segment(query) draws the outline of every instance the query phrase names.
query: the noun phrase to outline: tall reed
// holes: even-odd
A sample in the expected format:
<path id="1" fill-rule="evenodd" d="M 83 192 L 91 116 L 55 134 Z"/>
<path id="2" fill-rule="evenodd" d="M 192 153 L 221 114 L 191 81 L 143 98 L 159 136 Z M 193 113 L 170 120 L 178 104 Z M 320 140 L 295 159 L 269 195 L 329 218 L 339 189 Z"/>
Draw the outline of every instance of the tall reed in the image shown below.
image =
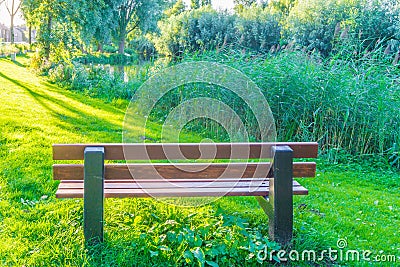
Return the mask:
<path id="1" fill-rule="evenodd" d="M 326 59 L 320 58 L 316 55 L 308 55 L 301 52 L 282 52 L 275 56 L 260 56 L 231 51 L 224 53 L 210 53 L 187 56 L 184 61 L 209 60 L 224 63 L 242 71 L 258 84 L 268 101 L 275 118 L 279 141 L 318 141 L 323 152 L 329 153 L 333 151 L 344 150 L 354 155 L 367 154 L 384 154 L 396 144 L 400 144 L 400 86 L 399 82 L 400 72 L 398 68 L 386 62 L 379 55 L 380 51 L 370 53 L 369 57 L 361 60 L 344 60 L 333 56 Z M 256 129 L 254 117 L 248 109 L 235 94 L 225 94 L 220 98 L 232 105 L 246 122 L 249 129 Z M 209 94 L 216 91 L 210 87 L 202 87 L 201 94 Z M 331 157 L 336 157 L 337 153 L 333 153 Z"/>

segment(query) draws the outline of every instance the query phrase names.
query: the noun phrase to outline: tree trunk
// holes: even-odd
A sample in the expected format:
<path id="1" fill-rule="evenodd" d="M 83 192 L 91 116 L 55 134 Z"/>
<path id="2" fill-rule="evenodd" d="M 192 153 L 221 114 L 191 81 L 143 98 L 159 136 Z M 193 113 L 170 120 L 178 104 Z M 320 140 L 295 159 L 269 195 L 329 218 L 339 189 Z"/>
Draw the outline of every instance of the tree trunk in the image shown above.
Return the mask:
<path id="1" fill-rule="evenodd" d="M 32 43 L 32 28 L 33 27 L 29 26 L 29 31 L 28 36 L 29 40 L 28 41 L 30 46 Z"/>
<path id="2" fill-rule="evenodd" d="M 14 15 L 9 16 L 11 17 L 10 33 L 11 43 L 12 44 L 14 44 Z"/>
<path id="3" fill-rule="evenodd" d="M 103 53 L 103 43 L 99 41 L 97 45 L 97 52 L 99 52 Z"/>
<path id="4" fill-rule="evenodd" d="M 122 33 L 119 41 L 119 51 L 118 49 L 119 54 L 124 54 L 125 42 L 125 36 L 123 36 Z"/>
<path id="5" fill-rule="evenodd" d="M 44 56 L 46 60 L 49 60 L 50 52 L 50 46 L 51 40 L 50 42 L 51 31 L 52 21 L 52 17 L 53 16 L 49 15 L 47 25 L 47 36 L 45 42 L 44 52 Z"/>

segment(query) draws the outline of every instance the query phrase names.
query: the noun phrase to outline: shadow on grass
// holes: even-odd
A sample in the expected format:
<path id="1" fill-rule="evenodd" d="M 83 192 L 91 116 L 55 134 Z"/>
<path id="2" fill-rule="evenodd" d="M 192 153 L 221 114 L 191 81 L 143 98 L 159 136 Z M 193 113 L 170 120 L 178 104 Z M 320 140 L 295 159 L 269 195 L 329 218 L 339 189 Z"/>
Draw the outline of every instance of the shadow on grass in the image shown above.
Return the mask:
<path id="1" fill-rule="evenodd" d="M 11 60 L 12 63 L 20 67 L 25 67 L 27 66 L 17 61 Z"/>
<path id="2" fill-rule="evenodd" d="M 24 54 L 18 54 L 17 57 L 19 57 L 28 59 L 32 58 L 27 54 L 26 53 Z M 33 51 L 29 51 L 27 52 L 31 52 Z"/>
<path id="3" fill-rule="evenodd" d="M 68 103 L 64 100 L 47 95 L 36 92 L 24 84 L 16 80 L 9 77 L 2 73 L 0 73 L 0 77 L 1 77 L 13 83 L 19 87 L 25 89 L 28 94 L 35 99 L 37 103 L 47 110 L 57 121 L 62 121 L 63 123 L 59 123 L 59 127 L 71 130 L 71 128 L 75 130 L 80 130 L 83 128 L 88 128 L 85 130 L 96 129 L 97 131 L 102 130 L 106 130 L 109 132 L 111 128 L 113 132 L 114 131 L 121 131 L 121 125 L 116 124 L 80 110 Z M 67 115 L 63 112 L 57 111 L 55 108 L 48 104 L 48 102 L 61 108 L 73 114 L 71 117 Z M 70 97 L 58 91 L 61 95 L 67 99 Z M 70 127 L 65 127 L 64 123 L 68 123 Z M 115 113 L 118 111 L 114 109 L 111 111 Z M 118 112 L 122 113 L 121 111 Z"/>

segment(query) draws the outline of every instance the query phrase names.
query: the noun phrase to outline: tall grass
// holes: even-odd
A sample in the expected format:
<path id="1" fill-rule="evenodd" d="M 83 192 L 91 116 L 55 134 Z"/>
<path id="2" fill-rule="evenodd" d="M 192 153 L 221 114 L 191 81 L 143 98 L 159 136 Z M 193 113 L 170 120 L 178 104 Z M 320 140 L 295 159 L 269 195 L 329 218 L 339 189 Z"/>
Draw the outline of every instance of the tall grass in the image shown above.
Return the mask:
<path id="1" fill-rule="evenodd" d="M 398 68 L 388 63 L 373 53 L 361 60 L 344 60 L 334 57 L 324 60 L 315 55 L 307 55 L 301 52 L 282 52 L 278 55 L 263 57 L 231 51 L 227 53 L 213 53 L 189 56 L 184 59 L 188 61 L 199 60 L 208 60 L 222 62 L 242 71 L 258 84 L 268 101 L 276 121 L 277 133 L 279 141 L 318 141 L 322 150 L 335 160 L 340 150 L 344 150 L 354 155 L 377 154 L 384 154 L 400 143 L 400 87 L 398 81 L 400 72 Z M 249 124 L 251 128 L 258 126 Z M 224 99 L 229 100 L 225 94 Z"/>
<path id="2" fill-rule="evenodd" d="M 186 54 L 182 61 L 187 62 L 204 60 L 222 63 L 242 71 L 259 86 L 268 101 L 276 122 L 278 141 L 318 141 L 322 152 L 331 160 L 337 162 L 342 154 L 359 155 L 377 154 L 386 156 L 395 165 L 399 165 L 400 123 L 400 86 L 398 80 L 400 73 L 399 69 L 384 58 L 382 51 L 368 52 L 358 51 L 358 57 L 348 55 L 354 51 L 346 49 L 337 50 L 335 54 L 326 59 L 320 57 L 316 54 L 307 54 L 300 51 L 283 51 L 275 55 L 260 55 L 231 50 L 190 54 Z M 83 91 L 90 95 L 111 100 L 115 98 L 130 98 L 138 87 L 149 77 L 165 65 L 165 58 L 137 68 L 126 84 L 104 72 L 94 68 L 88 69 L 78 64 L 79 71 L 72 69 L 65 83 L 71 88 Z M 210 97 L 218 99 L 229 105 L 240 117 L 249 132 L 251 141 L 257 141 L 260 137 L 260 131 L 253 113 L 240 97 L 226 88 L 208 84 L 194 83 L 179 87 L 171 91 L 160 100 L 151 114 L 153 120 L 162 122 L 173 108 L 183 101 L 197 97 Z M 203 133 L 208 137 L 221 141 L 230 141 L 227 133 L 218 123 L 205 119 L 199 119 L 186 125 L 187 129 Z M 52 74 L 57 81 L 63 79 Z"/>

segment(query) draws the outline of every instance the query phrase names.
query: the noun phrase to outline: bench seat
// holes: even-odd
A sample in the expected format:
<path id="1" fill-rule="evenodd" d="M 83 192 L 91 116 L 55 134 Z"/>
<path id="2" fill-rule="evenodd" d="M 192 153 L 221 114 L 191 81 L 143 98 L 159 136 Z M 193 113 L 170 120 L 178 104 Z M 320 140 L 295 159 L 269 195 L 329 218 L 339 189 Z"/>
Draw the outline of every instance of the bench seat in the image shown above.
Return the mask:
<path id="1" fill-rule="evenodd" d="M 174 179 L 162 180 L 152 179 L 130 180 L 105 180 L 104 185 L 104 198 L 110 198 L 141 197 L 191 197 L 214 196 L 269 196 L 269 179 L 261 178 L 247 178 L 237 179 L 221 178 L 219 179 Z M 56 193 L 56 198 L 83 198 L 84 190 L 84 180 L 63 180 L 60 184 Z M 307 195 L 309 191 L 296 181 L 293 181 L 293 195 Z"/>

